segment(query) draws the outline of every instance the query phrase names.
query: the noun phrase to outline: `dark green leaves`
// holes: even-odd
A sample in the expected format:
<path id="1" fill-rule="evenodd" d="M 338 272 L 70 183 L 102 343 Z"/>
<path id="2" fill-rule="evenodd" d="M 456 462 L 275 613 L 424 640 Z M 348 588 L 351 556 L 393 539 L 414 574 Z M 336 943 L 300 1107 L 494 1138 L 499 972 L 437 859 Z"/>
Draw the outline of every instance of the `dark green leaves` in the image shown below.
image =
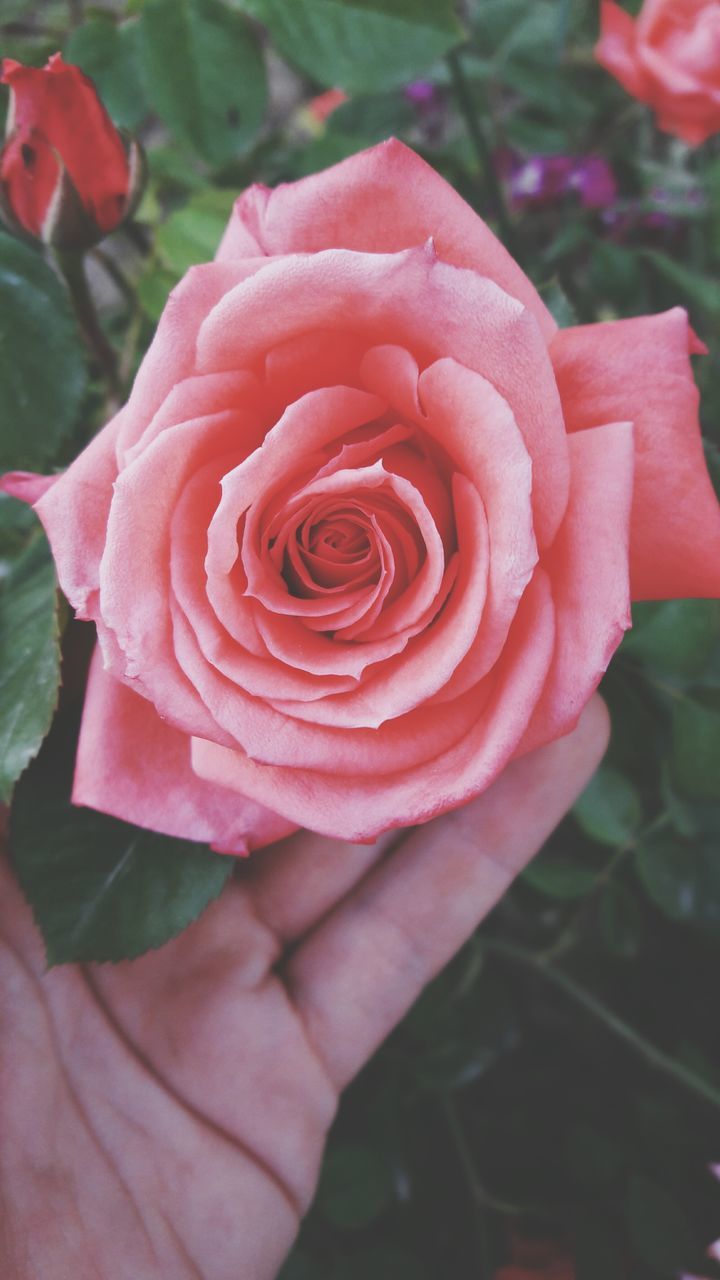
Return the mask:
<path id="1" fill-rule="evenodd" d="M 335 1226 L 342 1228 L 358 1228 L 372 1222 L 387 1206 L 392 1198 L 392 1182 L 388 1166 L 374 1148 L 357 1144 L 336 1148 L 327 1159 L 323 1171 L 318 1192 L 318 1207 L 325 1218 Z"/>
<path id="2" fill-rule="evenodd" d="M 574 814 L 584 831 L 595 840 L 610 845 L 620 845 L 631 839 L 638 826 L 642 816 L 639 798 L 633 786 L 623 775 L 608 767 L 602 767 L 597 772 L 574 807 Z"/>
<path id="3" fill-rule="evenodd" d="M 136 956 L 167 941 L 188 926 L 219 893 L 232 871 L 233 859 L 213 853 L 204 846 L 154 834 L 87 809 L 73 807 L 40 770 L 41 790 L 37 789 L 31 774 L 18 787 L 12 813 L 11 846 L 15 869 L 42 932 L 49 965 L 73 961 L 115 961 Z"/>
<path id="4" fill-rule="evenodd" d="M 385 90 L 420 76 L 463 37 L 450 0 L 375 0 L 277 0 L 235 0 L 267 26 L 279 51 L 323 85 L 340 87 L 350 92 Z"/>
<path id="5" fill-rule="evenodd" d="M 131 130 L 138 127 L 148 110 L 148 106 L 140 69 L 139 54 L 139 27 L 137 22 L 116 24 L 111 14 L 97 14 L 75 29 L 66 45 L 65 54 L 67 60 L 76 64 L 93 79 L 106 108 L 114 122 Z"/>
<path id="6" fill-rule="evenodd" d="M 45 537 L 39 534 L 13 565 L 0 593 L 0 801 L 8 802 L 15 782 L 38 750 L 49 728 L 55 708 L 60 677 L 55 572 Z"/>
<path id="7" fill-rule="evenodd" d="M 241 153 L 253 140 L 263 120 L 266 102 L 266 82 L 262 51 L 245 18 L 216 0 L 147 0 L 140 21 L 140 45 L 146 88 L 153 107 L 178 137 L 192 146 L 213 165 L 222 165 Z"/>
<path id="8" fill-rule="evenodd" d="M 690 1225 L 683 1212 L 673 1198 L 659 1185 L 642 1175 L 636 1175 L 631 1178 L 626 1199 L 625 1209 L 629 1234 L 637 1252 L 646 1264 L 658 1270 L 662 1276 L 671 1276 L 680 1270 L 684 1270 L 697 1248 Z"/>
<path id="9" fill-rule="evenodd" d="M 24 244 L 0 232 L 0 386 L 2 390 L 0 426 L 0 470 L 11 468 L 43 469 L 55 460 L 59 449 L 75 425 L 86 384 L 85 364 L 77 330 L 64 287 L 40 255 Z"/>

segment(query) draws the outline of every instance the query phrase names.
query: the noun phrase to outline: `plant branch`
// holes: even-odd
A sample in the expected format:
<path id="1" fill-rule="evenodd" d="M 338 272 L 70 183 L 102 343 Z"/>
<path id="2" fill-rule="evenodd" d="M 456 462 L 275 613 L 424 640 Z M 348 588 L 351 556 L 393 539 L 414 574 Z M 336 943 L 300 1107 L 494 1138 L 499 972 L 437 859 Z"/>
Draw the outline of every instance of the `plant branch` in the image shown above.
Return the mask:
<path id="1" fill-rule="evenodd" d="M 116 354 L 101 327 L 93 299 L 89 289 L 85 270 L 84 255 L 76 251 L 56 251 L 56 260 L 67 285 L 73 307 L 87 348 L 101 371 L 112 400 L 120 400 L 120 387 Z"/>
<path id="2" fill-rule="evenodd" d="M 569 975 L 524 948 L 493 939 L 487 939 L 484 944 L 487 950 L 530 969 L 562 992 L 626 1044 L 650 1066 L 671 1079 L 685 1090 L 720 1111 L 720 1092 L 711 1085 L 641 1036 L 638 1032 Z"/>
<path id="3" fill-rule="evenodd" d="M 463 117 L 486 184 L 492 208 L 498 222 L 502 239 L 507 249 L 517 257 L 517 238 L 508 211 L 503 190 L 495 168 L 491 149 L 478 115 L 472 93 L 463 68 L 460 50 L 453 50 L 447 56 L 447 62 L 454 91 L 460 111 Z"/>

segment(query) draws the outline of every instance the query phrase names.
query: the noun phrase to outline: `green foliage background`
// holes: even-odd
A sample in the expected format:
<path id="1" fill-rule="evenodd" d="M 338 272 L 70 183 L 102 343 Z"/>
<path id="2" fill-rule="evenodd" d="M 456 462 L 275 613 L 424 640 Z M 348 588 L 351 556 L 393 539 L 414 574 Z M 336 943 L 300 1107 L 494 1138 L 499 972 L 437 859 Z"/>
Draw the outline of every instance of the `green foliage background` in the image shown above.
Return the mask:
<path id="1" fill-rule="evenodd" d="M 552 1235 L 573 1251 L 578 1280 L 659 1280 L 685 1272 L 720 1277 L 704 1249 L 720 1231 L 720 1198 L 707 1164 L 720 1161 L 720 1064 L 716 997 L 720 951 L 720 604 L 693 601 L 643 605 L 603 685 L 613 718 L 613 740 L 603 769 L 541 855 L 349 1090 L 336 1123 L 317 1199 L 282 1280 L 484 1280 L 504 1258 L 513 1233 Z M 250 181 L 291 181 L 394 133 L 418 148 L 484 216 L 497 223 L 500 208 L 480 157 L 509 146 L 524 154 L 603 154 L 616 170 L 623 235 L 571 198 L 513 217 L 505 232 L 562 324 L 641 314 L 684 303 L 711 353 L 697 365 L 709 468 L 720 478 L 720 151 L 715 140 L 694 152 L 656 131 L 651 118 L 592 59 L 598 17 L 586 0 L 228 0 L 142 0 L 92 5 L 2 0 L 2 53 L 37 65 L 58 48 L 93 76 L 115 120 L 140 132 L 149 153 L 150 184 L 134 224 L 94 252 L 91 267 L 106 332 L 119 352 L 122 383 L 129 385 L 171 286 L 191 264 L 212 256 L 236 192 Z M 37 250 L 0 234 L 0 459 L 4 467 L 64 466 L 108 417 L 116 398 L 86 358 L 59 280 Z M 41 536 L 25 509 L 7 498 L 0 501 L 0 735 L 4 794 L 40 746 L 56 704 L 58 624 L 72 647 L 82 628 L 54 610 L 54 583 Z M 100 954 L 86 930 L 74 950 L 70 918 L 127 854 L 127 827 L 69 810 L 66 798 L 40 816 L 43 758 L 19 785 L 14 819 L 15 855 L 54 960 Z M 142 897 L 133 949 L 157 943 L 149 913 L 169 901 L 164 937 L 182 926 L 220 889 L 225 870 L 206 852 L 207 874 L 194 875 L 192 851 L 180 850 L 183 881 L 164 893 L 168 841 L 145 837 L 145 848 L 99 923 L 98 938 L 113 951 L 112 923 Z M 312 124 L 302 104 L 336 84 L 352 95 L 323 128 Z M 432 107 L 418 109 L 402 88 L 422 76 L 435 86 Z M 72 869 L 49 894 L 44 849 Z M 88 876 L 81 851 L 101 841 L 104 861 Z M 65 721 L 72 721 L 79 692 L 67 677 Z M 28 639 L 20 658 L 11 656 L 19 633 Z"/>

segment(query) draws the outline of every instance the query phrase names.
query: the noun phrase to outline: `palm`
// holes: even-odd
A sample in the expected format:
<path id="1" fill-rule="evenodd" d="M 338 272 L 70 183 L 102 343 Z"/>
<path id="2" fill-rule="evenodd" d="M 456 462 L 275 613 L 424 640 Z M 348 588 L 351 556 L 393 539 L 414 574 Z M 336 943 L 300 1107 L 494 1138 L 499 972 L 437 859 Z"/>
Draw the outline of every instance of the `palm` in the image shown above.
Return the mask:
<path id="1" fill-rule="evenodd" d="M 481 800 L 409 835 L 394 849 L 345 846 L 304 833 L 253 860 L 198 922 L 178 939 L 140 960 L 113 966 L 65 967 L 43 976 L 40 946 L 10 874 L 4 870 L 0 909 L 0 1014 L 3 1036 L 0 1052 L 0 1261 L 7 1280 L 111 1280 L 186 1280 L 269 1280 L 278 1270 L 313 1194 L 326 1134 L 342 1088 L 495 901 L 559 819 L 593 770 L 607 739 L 601 704 L 595 703 L 573 736 L 517 762 Z"/>

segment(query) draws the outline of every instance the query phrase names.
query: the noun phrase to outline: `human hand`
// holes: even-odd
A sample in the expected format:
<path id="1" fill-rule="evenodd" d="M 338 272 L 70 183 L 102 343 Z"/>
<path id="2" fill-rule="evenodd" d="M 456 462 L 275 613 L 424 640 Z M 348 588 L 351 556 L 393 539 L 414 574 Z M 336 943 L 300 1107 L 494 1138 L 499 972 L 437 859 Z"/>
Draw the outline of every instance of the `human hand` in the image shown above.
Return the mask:
<path id="1" fill-rule="evenodd" d="M 303 832 L 243 863 L 223 894 L 189 930 L 154 953 L 113 966 L 69 966 L 44 973 L 41 946 L 28 909 L 6 864 L 0 873 L 0 1272 L 7 1280 L 270 1280 L 280 1267 L 314 1194 L 324 1143 L 341 1091 L 504 892 L 583 789 L 605 750 L 609 725 L 604 705 L 595 697 L 574 733 L 512 764 L 483 796 L 424 827 L 389 834 L 373 846 L 354 846 Z"/>

